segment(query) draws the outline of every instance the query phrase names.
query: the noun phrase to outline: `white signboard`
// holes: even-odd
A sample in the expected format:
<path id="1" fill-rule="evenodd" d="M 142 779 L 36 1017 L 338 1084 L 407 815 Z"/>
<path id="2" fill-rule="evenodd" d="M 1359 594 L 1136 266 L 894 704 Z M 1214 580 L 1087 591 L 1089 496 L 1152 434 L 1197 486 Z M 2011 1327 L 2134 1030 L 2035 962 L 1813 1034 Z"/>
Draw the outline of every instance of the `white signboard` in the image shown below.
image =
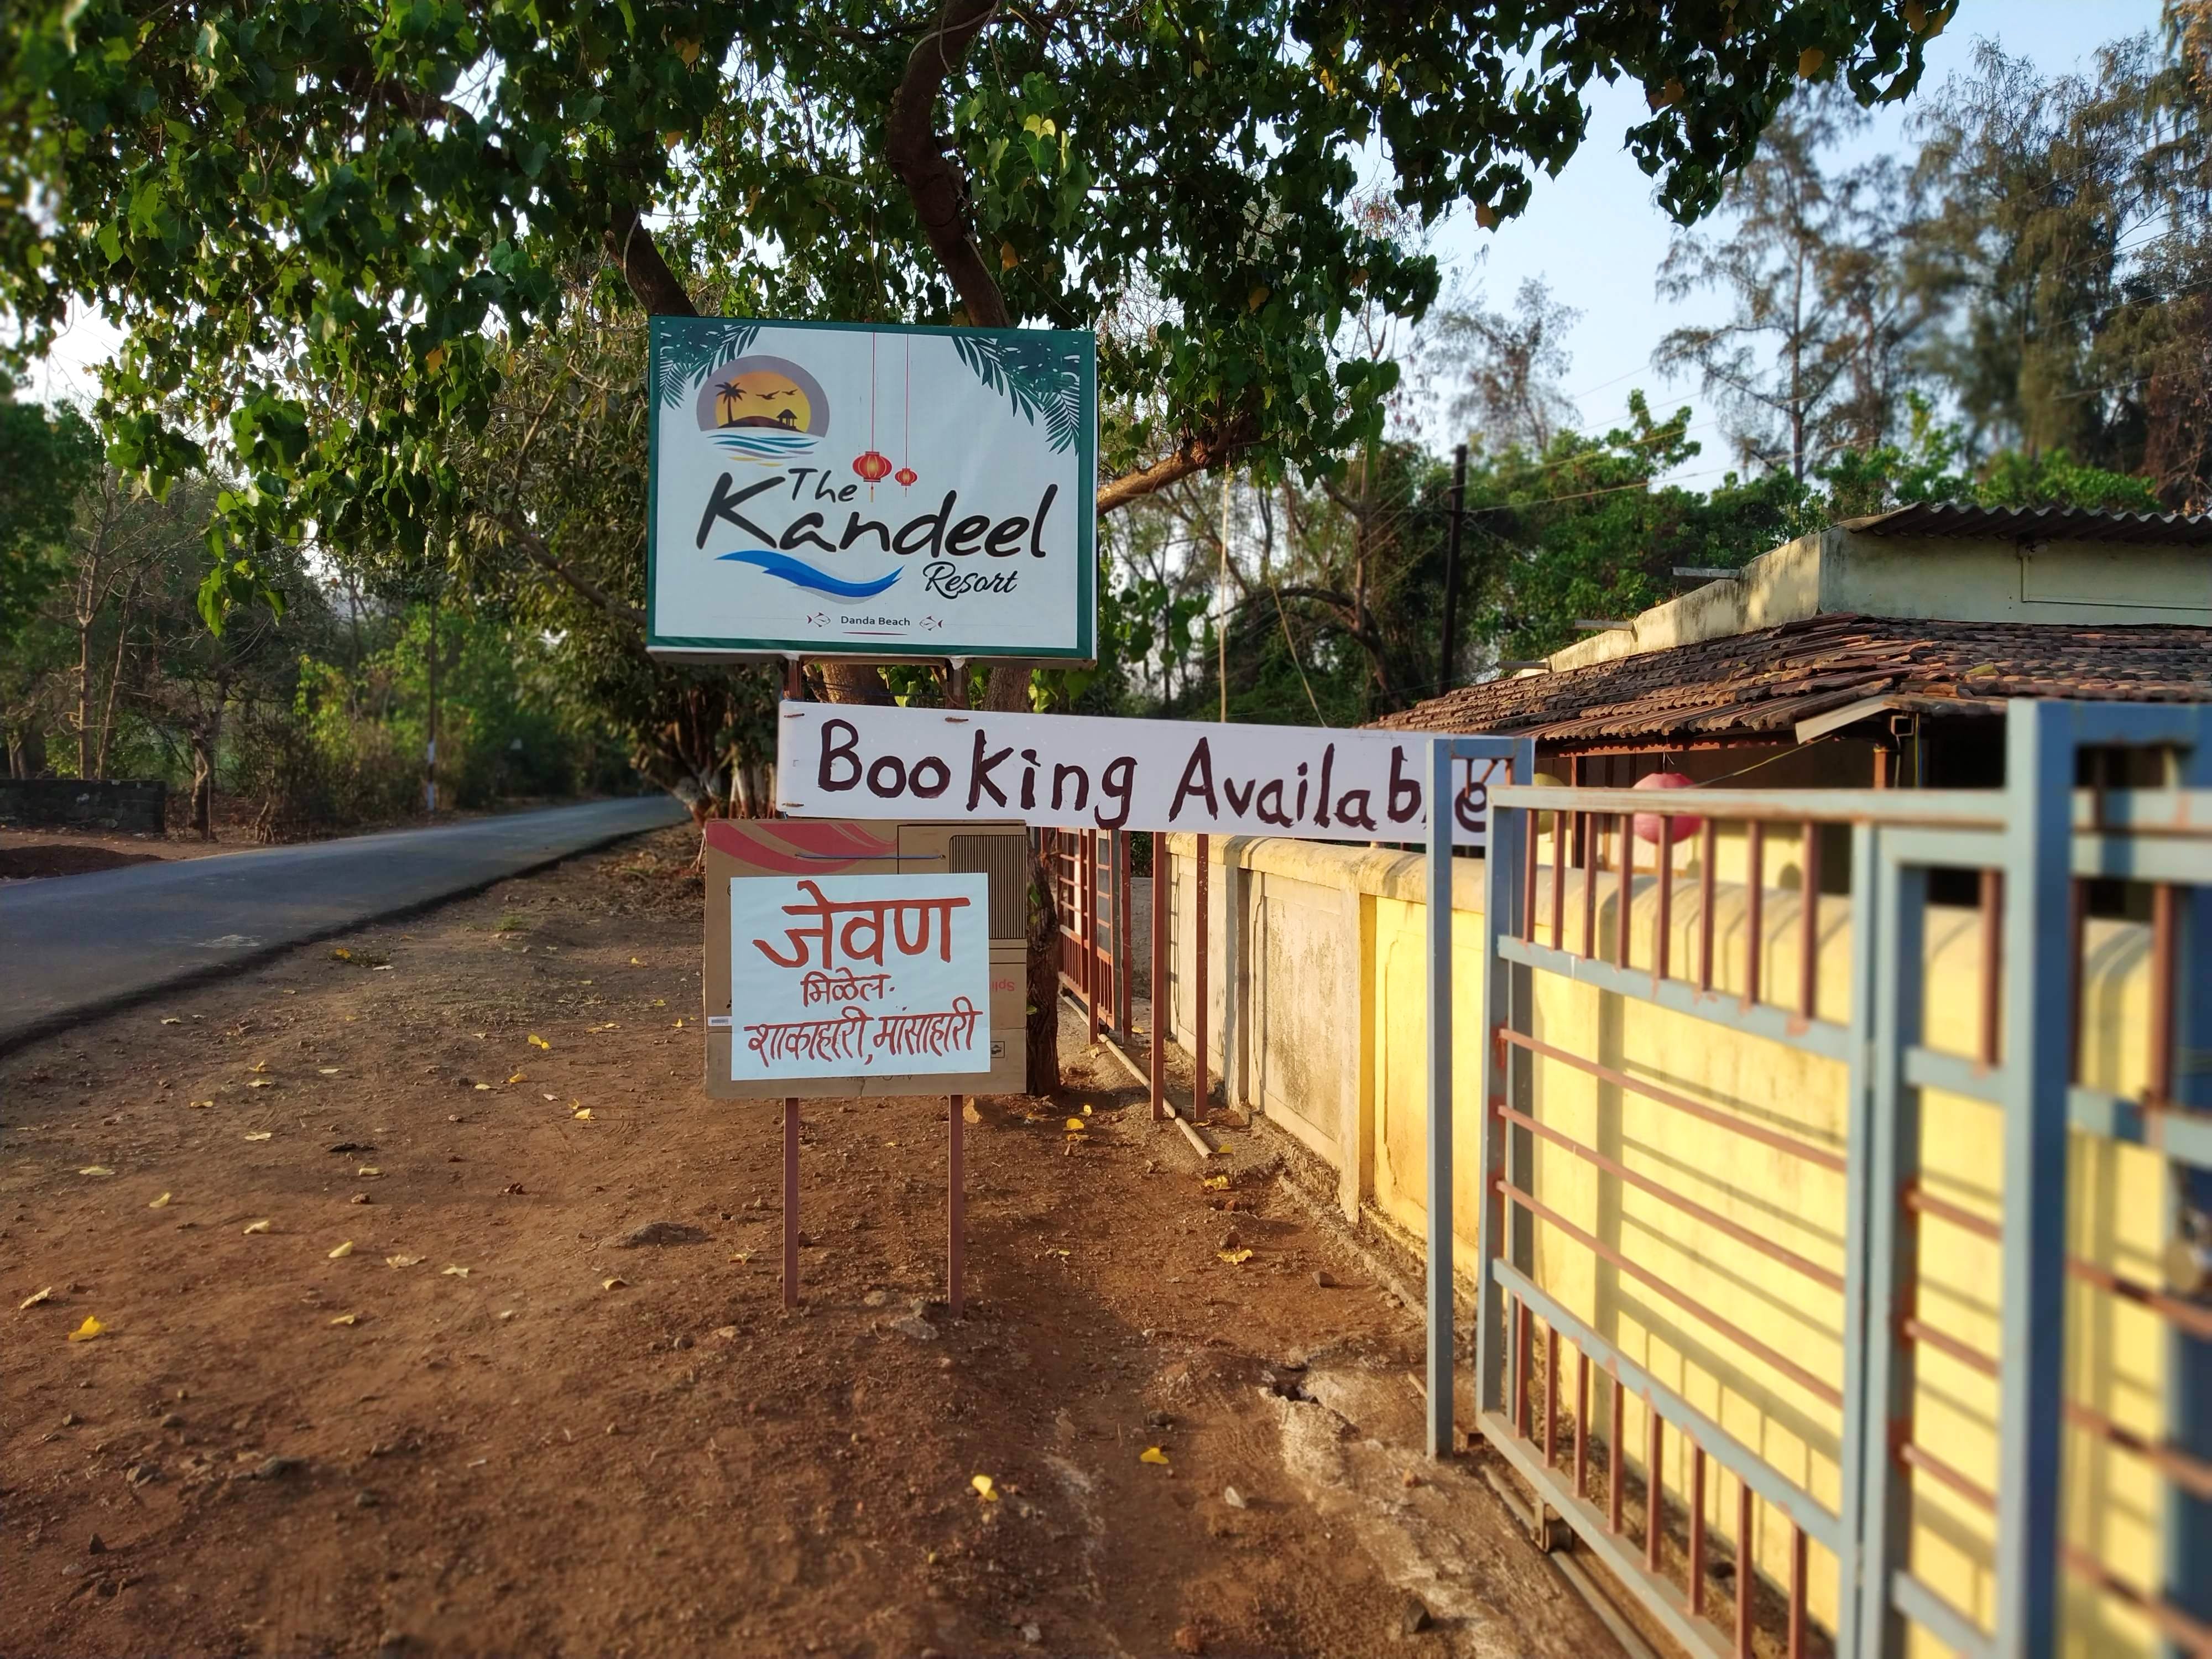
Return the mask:
<path id="1" fill-rule="evenodd" d="M 731 881 L 732 1072 L 735 1080 L 982 1073 L 990 1071 L 988 877 L 981 874 L 737 877 Z"/>
<path id="2" fill-rule="evenodd" d="M 780 706 L 777 801 L 788 817 L 1024 820 L 1033 825 L 1401 842 L 1426 838 L 1424 733 L 956 711 L 787 702 Z M 1480 845 L 1485 831 L 1488 776 L 1504 761 L 1458 763 L 1455 823 L 1460 845 Z"/>
<path id="3" fill-rule="evenodd" d="M 661 317 L 652 318 L 647 648 L 678 659 L 775 655 L 1091 660 L 1095 655 L 1096 341 L 1089 332 L 935 328 Z"/>

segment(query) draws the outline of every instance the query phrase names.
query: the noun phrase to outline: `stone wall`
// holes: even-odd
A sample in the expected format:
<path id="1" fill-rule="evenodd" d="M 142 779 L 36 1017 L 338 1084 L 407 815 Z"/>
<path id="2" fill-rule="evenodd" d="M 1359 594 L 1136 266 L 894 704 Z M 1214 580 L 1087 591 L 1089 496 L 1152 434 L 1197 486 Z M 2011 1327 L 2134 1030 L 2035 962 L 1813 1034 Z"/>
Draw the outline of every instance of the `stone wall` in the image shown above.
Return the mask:
<path id="1" fill-rule="evenodd" d="M 92 781 L 49 778 L 42 779 L 0 779 L 0 825 L 15 828 L 66 827 L 154 836 L 164 835 L 167 784 L 157 781 Z"/>

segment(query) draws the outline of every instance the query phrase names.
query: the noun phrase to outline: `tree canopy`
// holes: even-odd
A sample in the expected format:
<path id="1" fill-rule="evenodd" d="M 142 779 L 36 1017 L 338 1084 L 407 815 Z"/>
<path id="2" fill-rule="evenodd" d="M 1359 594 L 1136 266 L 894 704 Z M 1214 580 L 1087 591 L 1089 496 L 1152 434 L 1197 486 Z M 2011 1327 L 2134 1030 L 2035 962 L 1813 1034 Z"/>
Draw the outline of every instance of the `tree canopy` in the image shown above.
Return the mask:
<path id="1" fill-rule="evenodd" d="M 450 447 L 486 423 L 520 340 L 555 322 L 581 283 L 611 284 L 644 309 L 1096 326 L 1111 408 L 1103 509 L 1234 456 L 1264 468 L 1322 463 L 1378 430 L 1391 365 L 1332 356 L 1332 335 L 1354 305 L 1418 315 L 1437 290 L 1433 264 L 1372 234 L 1346 210 L 1363 155 L 1380 155 L 1393 197 L 1426 219 L 1464 205 L 1490 223 L 1522 209 L 1534 169 L 1557 170 L 1585 137 L 1583 91 L 1593 76 L 1640 83 L 1652 111 L 1626 140 L 1678 217 L 1704 212 L 1801 76 L 1840 76 L 1861 101 L 1903 94 L 1919 76 L 1923 39 L 1949 14 L 1921 0 L 1699 0 L 1661 9 L 1632 0 L 1419 4 L 1274 0 L 877 6 L 857 0 L 28 0 L 0 21 L 0 301 L 34 352 L 76 303 L 98 306 L 130 336 L 104 386 L 115 458 L 156 483 L 205 461 L 230 477 L 210 530 L 210 619 L 267 587 L 258 552 L 313 522 L 328 544 L 434 550 L 467 517 Z"/>
<path id="2" fill-rule="evenodd" d="M 60 568 L 55 556 L 70 525 L 76 495 L 96 466 L 99 446 L 92 428 L 77 411 L 66 408 L 56 411 L 12 398 L 8 381 L 0 377 L 0 647 L 7 647 L 58 577 Z"/>

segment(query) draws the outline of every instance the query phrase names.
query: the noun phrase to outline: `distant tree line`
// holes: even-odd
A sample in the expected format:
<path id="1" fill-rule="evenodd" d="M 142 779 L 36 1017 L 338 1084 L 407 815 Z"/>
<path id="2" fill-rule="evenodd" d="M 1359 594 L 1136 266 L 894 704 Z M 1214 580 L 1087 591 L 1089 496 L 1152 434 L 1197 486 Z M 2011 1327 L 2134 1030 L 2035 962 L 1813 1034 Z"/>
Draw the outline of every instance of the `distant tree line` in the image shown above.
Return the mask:
<path id="1" fill-rule="evenodd" d="M 219 635 L 208 629 L 198 604 L 207 562 L 203 533 L 219 485 L 201 473 L 180 478 L 159 500 L 100 460 L 97 443 L 76 410 L 0 401 L 7 544 L 0 562 L 0 776 L 162 777 L 175 787 L 174 827 L 200 835 L 288 840 L 407 818 L 423 811 L 434 672 L 441 805 L 479 809 L 514 797 L 552 798 L 636 786 L 622 737 L 562 667 L 557 641 L 483 595 L 450 597 L 392 585 L 369 588 L 295 544 L 271 544 L 263 557 L 283 578 L 283 605 L 242 614 Z"/>

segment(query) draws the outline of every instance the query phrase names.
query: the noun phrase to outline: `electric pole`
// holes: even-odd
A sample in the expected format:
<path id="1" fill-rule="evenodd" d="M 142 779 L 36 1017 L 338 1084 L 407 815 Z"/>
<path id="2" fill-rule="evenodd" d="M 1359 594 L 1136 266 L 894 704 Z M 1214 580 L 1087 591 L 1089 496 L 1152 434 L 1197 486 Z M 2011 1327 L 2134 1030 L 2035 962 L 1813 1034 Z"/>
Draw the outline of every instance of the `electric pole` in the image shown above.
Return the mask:
<path id="1" fill-rule="evenodd" d="M 1443 591 L 1439 678 L 1437 694 L 1440 696 L 1452 689 L 1455 675 L 1457 605 L 1468 453 L 1467 444 L 1455 446 L 1452 485 L 1450 489 Z"/>

